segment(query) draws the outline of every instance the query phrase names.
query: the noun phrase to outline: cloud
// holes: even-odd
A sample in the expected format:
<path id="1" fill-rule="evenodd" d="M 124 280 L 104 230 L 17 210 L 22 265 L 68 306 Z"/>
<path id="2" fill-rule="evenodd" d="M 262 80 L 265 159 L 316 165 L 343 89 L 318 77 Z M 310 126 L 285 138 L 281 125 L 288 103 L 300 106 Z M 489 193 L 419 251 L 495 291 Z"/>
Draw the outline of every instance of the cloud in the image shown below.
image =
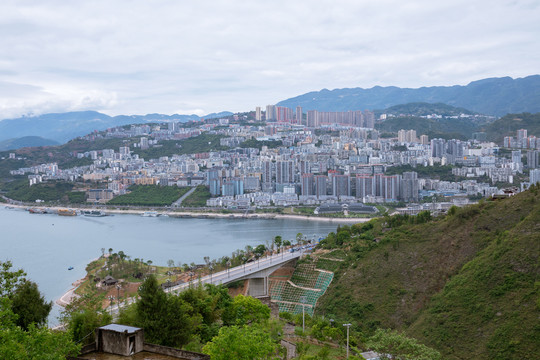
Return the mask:
<path id="1" fill-rule="evenodd" d="M 67 86 L 60 86 L 56 85 L 49 88 L 45 88 L 32 85 L 4 82 L 0 81 L 0 114 L 2 119 L 19 117 L 25 115 L 36 115 L 45 113 L 56 112 L 91 110 L 107 110 L 113 108 L 117 103 L 117 97 L 115 93 L 106 93 L 98 90 L 84 89 L 78 89 Z"/>
<path id="2" fill-rule="evenodd" d="M 43 0 L 39 2 L 23 1 L 8 1 L 0 3 L 0 55 L 0 108 L 6 113 L 47 111 L 51 109 L 84 109 L 93 106 L 110 114 L 191 111 L 211 112 L 224 110 L 245 111 L 306 92 L 326 88 L 386 86 L 391 85 L 410 87 L 462 84 L 485 77 L 506 76 L 520 77 L 540 72 L 540 29 L 537 24 L 540 13 L 538 1 L 502 2 L 457 0 L 450 2 L 423 1 L 372 0 L 246 1 L 181 2 L 170 0 L 98 1 L 70 3 L 62 1 Z M 17 95 L 5 96 L 1 89 L 7 82 Z"/>

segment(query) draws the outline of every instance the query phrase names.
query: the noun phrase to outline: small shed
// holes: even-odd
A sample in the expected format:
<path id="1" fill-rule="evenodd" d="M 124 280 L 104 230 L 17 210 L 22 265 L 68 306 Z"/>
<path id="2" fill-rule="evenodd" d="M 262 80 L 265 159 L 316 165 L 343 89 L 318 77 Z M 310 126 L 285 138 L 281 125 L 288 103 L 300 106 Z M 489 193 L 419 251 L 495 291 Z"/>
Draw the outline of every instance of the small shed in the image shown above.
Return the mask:
<path id="1" fill-rule="evenodd" d="M 114 285 L 118 283 L 118 280 L 109 275 L 107 275 L 102 282 L 103 285 L 107 286 Z"/>
<path id="2" fill-rule="evenodd" d="M 96 329 L 96 345 L 97 351 L 125 356 L 129 356 L 137 353 L 143 351 L 144 343 L 144 334 L 143 329 L 134 327 L 116 324 L 110 324 Z"/>

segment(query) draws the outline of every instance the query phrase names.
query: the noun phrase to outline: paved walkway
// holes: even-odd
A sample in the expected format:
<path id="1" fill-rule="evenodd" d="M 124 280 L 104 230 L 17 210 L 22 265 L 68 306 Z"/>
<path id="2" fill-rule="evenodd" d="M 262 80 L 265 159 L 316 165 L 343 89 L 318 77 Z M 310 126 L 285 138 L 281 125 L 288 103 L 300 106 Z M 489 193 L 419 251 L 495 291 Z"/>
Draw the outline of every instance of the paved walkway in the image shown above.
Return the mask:
<path id="1" fill-rule="evenodd" d="M 186 193 L 182 196 L 176 201 L 172 204 L 172 207 L 180 207 L 181 204 L 183 200 L 192 194 L 196 189 L 196 187 L 193 187 Z"/>

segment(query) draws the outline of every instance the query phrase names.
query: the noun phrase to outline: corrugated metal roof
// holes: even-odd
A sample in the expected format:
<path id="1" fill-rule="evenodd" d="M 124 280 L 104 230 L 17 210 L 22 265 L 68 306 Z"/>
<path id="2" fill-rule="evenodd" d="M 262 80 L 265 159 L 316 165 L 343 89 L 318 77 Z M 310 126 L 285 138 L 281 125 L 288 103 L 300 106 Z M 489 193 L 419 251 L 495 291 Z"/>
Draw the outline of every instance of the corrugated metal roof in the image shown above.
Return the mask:
<path id="1" fill-rule="evenodd" d="M 111 324 L 104 326 L 99 328 L 99 329 L 110 330 L 118 332 L 122 332 L 133 333 L 142 329 L 140 328 L 130 326 L 115 324 Z"/>

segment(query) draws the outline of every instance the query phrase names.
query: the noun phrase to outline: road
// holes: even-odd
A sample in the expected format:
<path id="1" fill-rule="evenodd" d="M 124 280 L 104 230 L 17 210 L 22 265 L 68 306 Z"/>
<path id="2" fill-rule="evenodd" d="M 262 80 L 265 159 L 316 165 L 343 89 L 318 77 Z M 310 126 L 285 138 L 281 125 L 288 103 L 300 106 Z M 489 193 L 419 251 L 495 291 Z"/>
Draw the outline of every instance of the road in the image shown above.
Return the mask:
<path id="1" fill-rule="evenodd" d="M 180 207 L 181 204 L 183 200 L 192 194 L 196 189 L 196 187 L 193 187 L 170 206 L 173 207 Z"/>

